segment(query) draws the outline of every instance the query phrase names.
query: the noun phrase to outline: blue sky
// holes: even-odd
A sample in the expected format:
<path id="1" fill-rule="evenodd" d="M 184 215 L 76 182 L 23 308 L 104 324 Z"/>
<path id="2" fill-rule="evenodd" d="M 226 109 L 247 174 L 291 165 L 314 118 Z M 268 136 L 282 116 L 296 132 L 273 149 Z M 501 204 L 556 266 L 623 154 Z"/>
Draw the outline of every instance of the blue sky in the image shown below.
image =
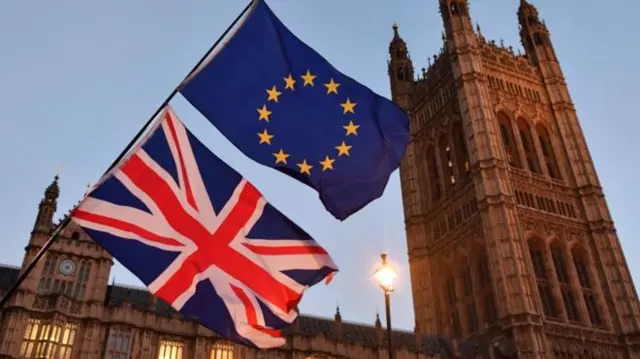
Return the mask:
<path id="1" fill-rule="evenodd" d="M 97 179 L 179 81 L 243 8 L 246 1 L 210 0 L 172 1 L 165 0 L 59 1 L 7 1 L 0 3 L 0 166 L 0 227 L 0 262 L 20 265 L 43 189 L 50 182 L 58 167 L 62 167 L 59 215 L 79 201 L 88 183 Z M 610 5 L 603 2 L 533 0 L 548 25 L 569 86 L 635 281 L 640 277 L 640 265 L 634 255 L 640 247 L 634 236 L 640 233 L 640 194 L 635 188 L 640 172 L 635 164 L 640 152 L 635 145 L 640 137 L 640 126 L 637 114 L 640 77 L 637 66 L 639 32 L 634 26 L 639 5 L 629 0 Z M 254 183 L 272 203 L 309 232 L 330 251 L 342 270 L 330 286 L 319 285 L 309 290 L 302 304 L 302 312 L 331 317 L 338 302 L 345 320 L 373 323 L 376 311 L 383 313 L 383 295 L 370 278 L 382 251 L 388 251 L 399 271 L 398 287 L 392 298 L 393 326 L 413 330 L 413 315 L 399 182 L 396 172 L 383 197 L 344 222 L 338 222 L 325 211 L 313 191 L 279 174 L 251 162 L 226 141 L 199 113 L 179 97 L 172 104 L 187 126 L 217 154 Z M 369 1 L 365 0 L 268 0 L 269 5 L 290 29 L 342 71 L 386 97 L 390 96 L 386 66 L 392 23 L 396 21 L 407 44 L 417 72 L 440 47 L 442 24 L 436 0 Z M 516 13 L 518 1 L 471 0 L 472 19 L 480 23 L 485 36 L 520 49 Z M 111 272 L 117 282 L 136 285 L 141 283 L 119 264 Z"/>

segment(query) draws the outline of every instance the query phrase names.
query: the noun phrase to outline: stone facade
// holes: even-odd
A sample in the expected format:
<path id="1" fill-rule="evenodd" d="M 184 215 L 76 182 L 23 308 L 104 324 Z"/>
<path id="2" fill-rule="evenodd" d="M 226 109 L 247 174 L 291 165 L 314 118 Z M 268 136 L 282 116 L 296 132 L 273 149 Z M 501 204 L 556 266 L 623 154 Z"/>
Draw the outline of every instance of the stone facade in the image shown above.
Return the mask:
<path id="1" fill-rule="evenodd" d="M 386 331 L 377 318 L 372 326 L 343 321 L 338 309 L 333 319 L 301 315 L 285 332 L 287 344 L 279 349 L 259 350 L 229 343 L 195 322 L 172 309 L 167 303 L 154 297 L 144 289 L 108 283 L 113 258 L 72 222 L 64 230 L 53 245 L 30 273 L 0 315 L 0 358 L 113 359 L 243 359 L 384 358 L 388 356 Z M 450 341 L 436 336 L 416 335 L 412 332 L 393 331 L 392 340 L 396 359 L 456 358 L 461 351 L 475 359 L 475 352 L 487 352 L 487 347 L 471 341 L 466 342 Z M 48 239 L 54 226 L 53 220 L 59 194 L 58 177 L 45 190 L 21 267 L 0 265 L 0 298 L 14 284 L 21 273 Z"/>
<path id="2" fill-rule="evenodd" d="M 216 335 L 193 320 L 178 313 L 165 302 L 156 298 L 144 289 L 109 283 L 110 272 L 114 262 L 112 257 L 72 222 L 60 234 L 55 242 L 38 262 L 0 313 L 0 358 L 119 359 L 218 359 L 289 358 L 293 359 L 366 358 L 388 358 L 388 337 L 378 317 L 372 326 L 343 321 L 338 309 L 333 319 L 302 315 L 284 332 L 288 342 L 283 347 L 265 351 L 231 343 Z M 489 348 L 486 342 L 452 340 L 443 337 L 396 330 L 391 333 L 395 359 L 451 358 L 455 357 L 476 358 L 476 354 L 489 358 Z M 39 205 L 33 228 L 21 266 L 0 265 L 0 299 L 8 291 L 33 260 L 49 238 L 56 225 L 54 221 L 60 189 L 57 176 L 47 188 Z"/>
<path id="3" fill-rule="evenodd" d="M 520 358 L 640 358 L 640 309 L 637 295 L 582 131 L 547 27 L 534 6 L 522 0 L 517 13 L 524 54 L 484 38 L 478 25 L 473 28 L 467 0 L 438 0 L 444 24 L 443 46 L 424 69 L 416 75 L 406 46 L 395 25 L 388 66 L 393 100 L 410 114 L 412 138 L 400 172 L 408 243 L 415 316 L 419 331 L 458 338 L 480 338 L 485 341 L 502 338 L 514 343 Z"/>

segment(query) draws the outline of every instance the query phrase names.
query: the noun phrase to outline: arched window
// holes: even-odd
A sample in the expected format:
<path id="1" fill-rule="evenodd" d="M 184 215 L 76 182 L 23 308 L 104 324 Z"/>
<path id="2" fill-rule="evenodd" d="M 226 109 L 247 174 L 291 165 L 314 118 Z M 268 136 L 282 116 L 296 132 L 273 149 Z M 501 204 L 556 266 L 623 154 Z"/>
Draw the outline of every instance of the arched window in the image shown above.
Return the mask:
<path id="1" fill-rule="evenodd" d="M 541 173 L 537 156 L 530 127 L 521 117 L 517 122 L 520 135 L 527 162 L 530 170 L 536 173 Z"/>
<path id="2" fill-rule="evenodd" d="M 541 125 L 536 125 L 536 131 L 539 137 L 540 144 L 543 154 L 544 158 L 549 174 L 552 178 L 561 179 L 561 178 L 555 153 L 554 151 L 549 133 L 545 127 Z"/>
<path id="3" fill-rule="evenodd" d="M 574 264 L 578 278 L 582 291 L 582 293 L 591 324 L 595 326 L 599 326 L 603 325 L 602 317 L 598 309 L 596 301 L 596 295 L 594 291 L 594 283 L 593 283 L 588 265 L 587 254 L 585 250 L 577 246 L 574 246 L 571 251 L 574 262 Z"/>
<path id="4" fill-rule="evenodd" d="M 462 283 L 464 308 L 466 316 L 466 334 L 475 333 L 478 329 L 478 325 L 476 305 L 474 293 L 474 287 L 472 279 L 471 268 L 468 259 L 464 259 L 462 263 L 462 268 L 460 274 L 460 279 Z"/>
<path id="5" fill-rule="evenodd" d="M 542 305 L 543 313 L 546 317 L 557 318 L 558 315 L 552 292 L 552 288 L 548 276 L 544 251 L 544 243 L 538 238 L 533 238 L 529 240 L 529 250 L 537 286 Z"/>
<path id="6" fill-rule="evenodd" d="M 427 151 L 427 156 L 428 174 L 430 185 L 430 190 L 433 203 L 441 198 L 441 188 L 440 181 L 435 154 L 433 147 L 430 147 Z"/>
<path id="7" fill-rule="evenodd" d="M 580 320 L 576 302 L 576 297 L 571 287 L 566 259 L 565 255 L 561 247 L 558 243 L 551 244 L 551 252 L 555 271 L 563 301 L 566 314 L 569 321 L 576 322 Z"/>
<path id="8" fill-rule="evenodd" d="M 500 136 L 507 156 L 507 160 L 510 165 L 518 168 L 522 168 L 516 144 L 515 140 L 514 142 L 513 132 L 510 120 L 504 113 L 498 113 L 497 117 L 500 131 Z"/>
<path id="9" fill-rule="evenodd" d="M 459 179 L 464 179 L 468 178 L 470 174 L 470 170 L 469 157 L 461 121 L 456 121 L 452 129 L 452 134 L 456 165 L 458 173 L 461 178 Z"/>
<path id="10" fill-rule="evenodd" d="M 446 318 L 449 318 L 449 323 L 447 324 L 450 329 L 450 335 L 456 338 L 462 337 L 461 336 L 460 314 L 457 308 L 457 304 L 458 298 L 457 296 L 455 280 L 451 273 L 444 281 L 443 296 L 445 299 L 445 310 L 447 314 Z M 444 273 L 450 273 L 453 271 L 448 271 Z"/>
<path id="11" fill-rule="evenodd" d="M 493 324 L 497 319 L 497 314 L 492 289 L 491 275 L 489 269 L 488 257 L 485 249 L 480 249 L 475 252 L 480 254 L 476 263 L 476 270 L 478 274 L 478 284 L 480 292 L 480 297 L 482 301 L 482 314 L 484 322 L 487 326 Z"/>
<path id="12" fill-rule="evenodd" d="M 233 359 L 233 348 L 232 344 L 219 342 L 219 343 L 214 344 L 214 345 L 211 351 L 210 359 Z"/>
<path id="13" fill-rule="evenodd" d="M 451 148 L 446 134 L 444 134 L 440 137 L 439 144 L 440 158 L 442 170 L 445 193 L 447 192 L 446 190 L 451 188 L 455 184 L 456 180 L 454 176 L 453 167 Z"/>

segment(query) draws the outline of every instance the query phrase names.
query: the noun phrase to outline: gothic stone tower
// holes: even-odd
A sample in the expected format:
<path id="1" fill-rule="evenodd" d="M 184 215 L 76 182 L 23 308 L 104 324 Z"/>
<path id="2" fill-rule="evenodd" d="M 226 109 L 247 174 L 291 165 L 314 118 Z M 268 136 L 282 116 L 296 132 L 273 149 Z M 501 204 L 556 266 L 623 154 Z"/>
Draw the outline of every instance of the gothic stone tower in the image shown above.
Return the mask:
<path id="1" fill-rule="evenodd" d="M 48 357 L 70 358 L 72 348 L 82 358 L 94 358 L 99 356 L 99 349 L 105 334 L 99 325 L 108 282 L 109 273 L 113 262 L 111 256 L 86 235 L 76 224 L 71 222 L 59 236 L 57 240 L 35 267 L 9 302 L 0 319 L 0 334 L 0 357 L 7 355 L 14 357 Z M 40 204 L 29 242 L 26 247 L 21 272 L 25 270 L 27 266 L 50 237 L 54 224 L 53 220 L 56 210 L 59 193 L 58 176 L 46 189 Z M 43 339 L 52 341 L 52 345 L 43 345 Z M 80 317 L 83 325 L 77 326 Z"/>
<path id="2" fill-rule="evenodd" d="M 404 205 L 416 324 L 419 331 L 457 337 L 512 343 L 520 358 L 640 358 L 640 314 L 637 295 L 583 134 L 547 28 L 532 5 L 522 0 L 518 12 L 524 56 L 484 38 L 479 27 L 473 29 L 467 0 L 438 0 L 444 24 L 443 47 L 416 79 L 406 45 L 395 26 L 390 48 L 389 74 L 393 99 L 410 114 L 412 138 L 400 171 Z"/>

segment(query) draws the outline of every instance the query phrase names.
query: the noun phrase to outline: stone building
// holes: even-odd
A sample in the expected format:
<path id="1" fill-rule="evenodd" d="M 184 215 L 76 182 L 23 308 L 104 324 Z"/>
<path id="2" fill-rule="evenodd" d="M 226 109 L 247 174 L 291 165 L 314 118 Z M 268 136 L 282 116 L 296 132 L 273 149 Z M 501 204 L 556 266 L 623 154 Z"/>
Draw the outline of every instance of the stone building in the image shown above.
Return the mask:
<path id="1" fill-rule="evenodd" d="M 416 74 L 406 44 L 399 35 L 397 25 L 390 47 L 389 73 L 393 99 L 410 114 L 412 139 L 400 170 L 411 273 L 415 317 L 420 331 L 458 338 L 505 338 L 515 344 L 520 358 L 640 358 L 640 316 L 637 295 L 582 131 L 547 27 L 534 6 L 522 0 L 517 11 L 523 54 L 483 36 L 479 26 L 473 27 L 467 0 L 438 0 L 444 26 L 442 49 L 430 60 L 427 68 Z"/>
<path id="2" fill-rule="evenodd" d="M 532 5 L 522 0 L 518 12 L 524 54 L 484 38 L 479 27 L 473 28 L 467 0 L 438 0 L 445 28 L 442 49 L 416 77 L 405 42 L 401 38 L 396 25 L 390 47 L 389 73 L 393 99 L 410 114 L 412 139 L 400 170 L 416 322 L 415 333 L 395 331 L 392 337 L 396 359 L 450 357 L 475 351 L 484 358 L 500 358 L 494 350 L 489 356 L 489 342 L 506 354 L 517 352 L 518 358 L 640 358 L 640 317 L 638 300 L 597 175 L 547 28 Z M 134 359 L 331 358 L 386 358 L 386 335 L 378 319 L 370 326 L 343 321 L 338 310 L 333 320 L 302 315 L 287 332 L 286 346 L 265 352 L 228 343 L 141 289 L 107 283 L 113 259 L 74 225 L 68 227 L 0 314 L 0 358 L 130 358 Z M 11 286 L 50 235 L 59 191 L 57 179 L 45 190 L 21 267 L 0 266 L 0 296 Z"/>
<path id="3" fill-rule="evenodd" d="M 225 341 L 191 319 L 176 312 L 166 302 L 157 299 L 144 289 L 108 283 L 113 258 L 72 222 L 38 263 L 0 314 L 0 358 L 113 359 L 254 359 L 387 358 L 387 334 L 377 317 L 373 325 L 344 322 L 338 309 L 333 319 L 301 315 L 286 332 L 287 344 L 280 348 L 269 350 L 257 350 Z M 487 351 L 487 347 L 473 342 L 450 341 L 436 336 L 422 335 L 416 336 L 413 332 L 393 331 L 392 340 L 396 359 L 421 359 L 457 356 L 462 351 Z M 6 293 L 50 236 L 59 193 L 58 177 L 45 190 L 21 267 L 0 266 L 0 297 Z"/>

